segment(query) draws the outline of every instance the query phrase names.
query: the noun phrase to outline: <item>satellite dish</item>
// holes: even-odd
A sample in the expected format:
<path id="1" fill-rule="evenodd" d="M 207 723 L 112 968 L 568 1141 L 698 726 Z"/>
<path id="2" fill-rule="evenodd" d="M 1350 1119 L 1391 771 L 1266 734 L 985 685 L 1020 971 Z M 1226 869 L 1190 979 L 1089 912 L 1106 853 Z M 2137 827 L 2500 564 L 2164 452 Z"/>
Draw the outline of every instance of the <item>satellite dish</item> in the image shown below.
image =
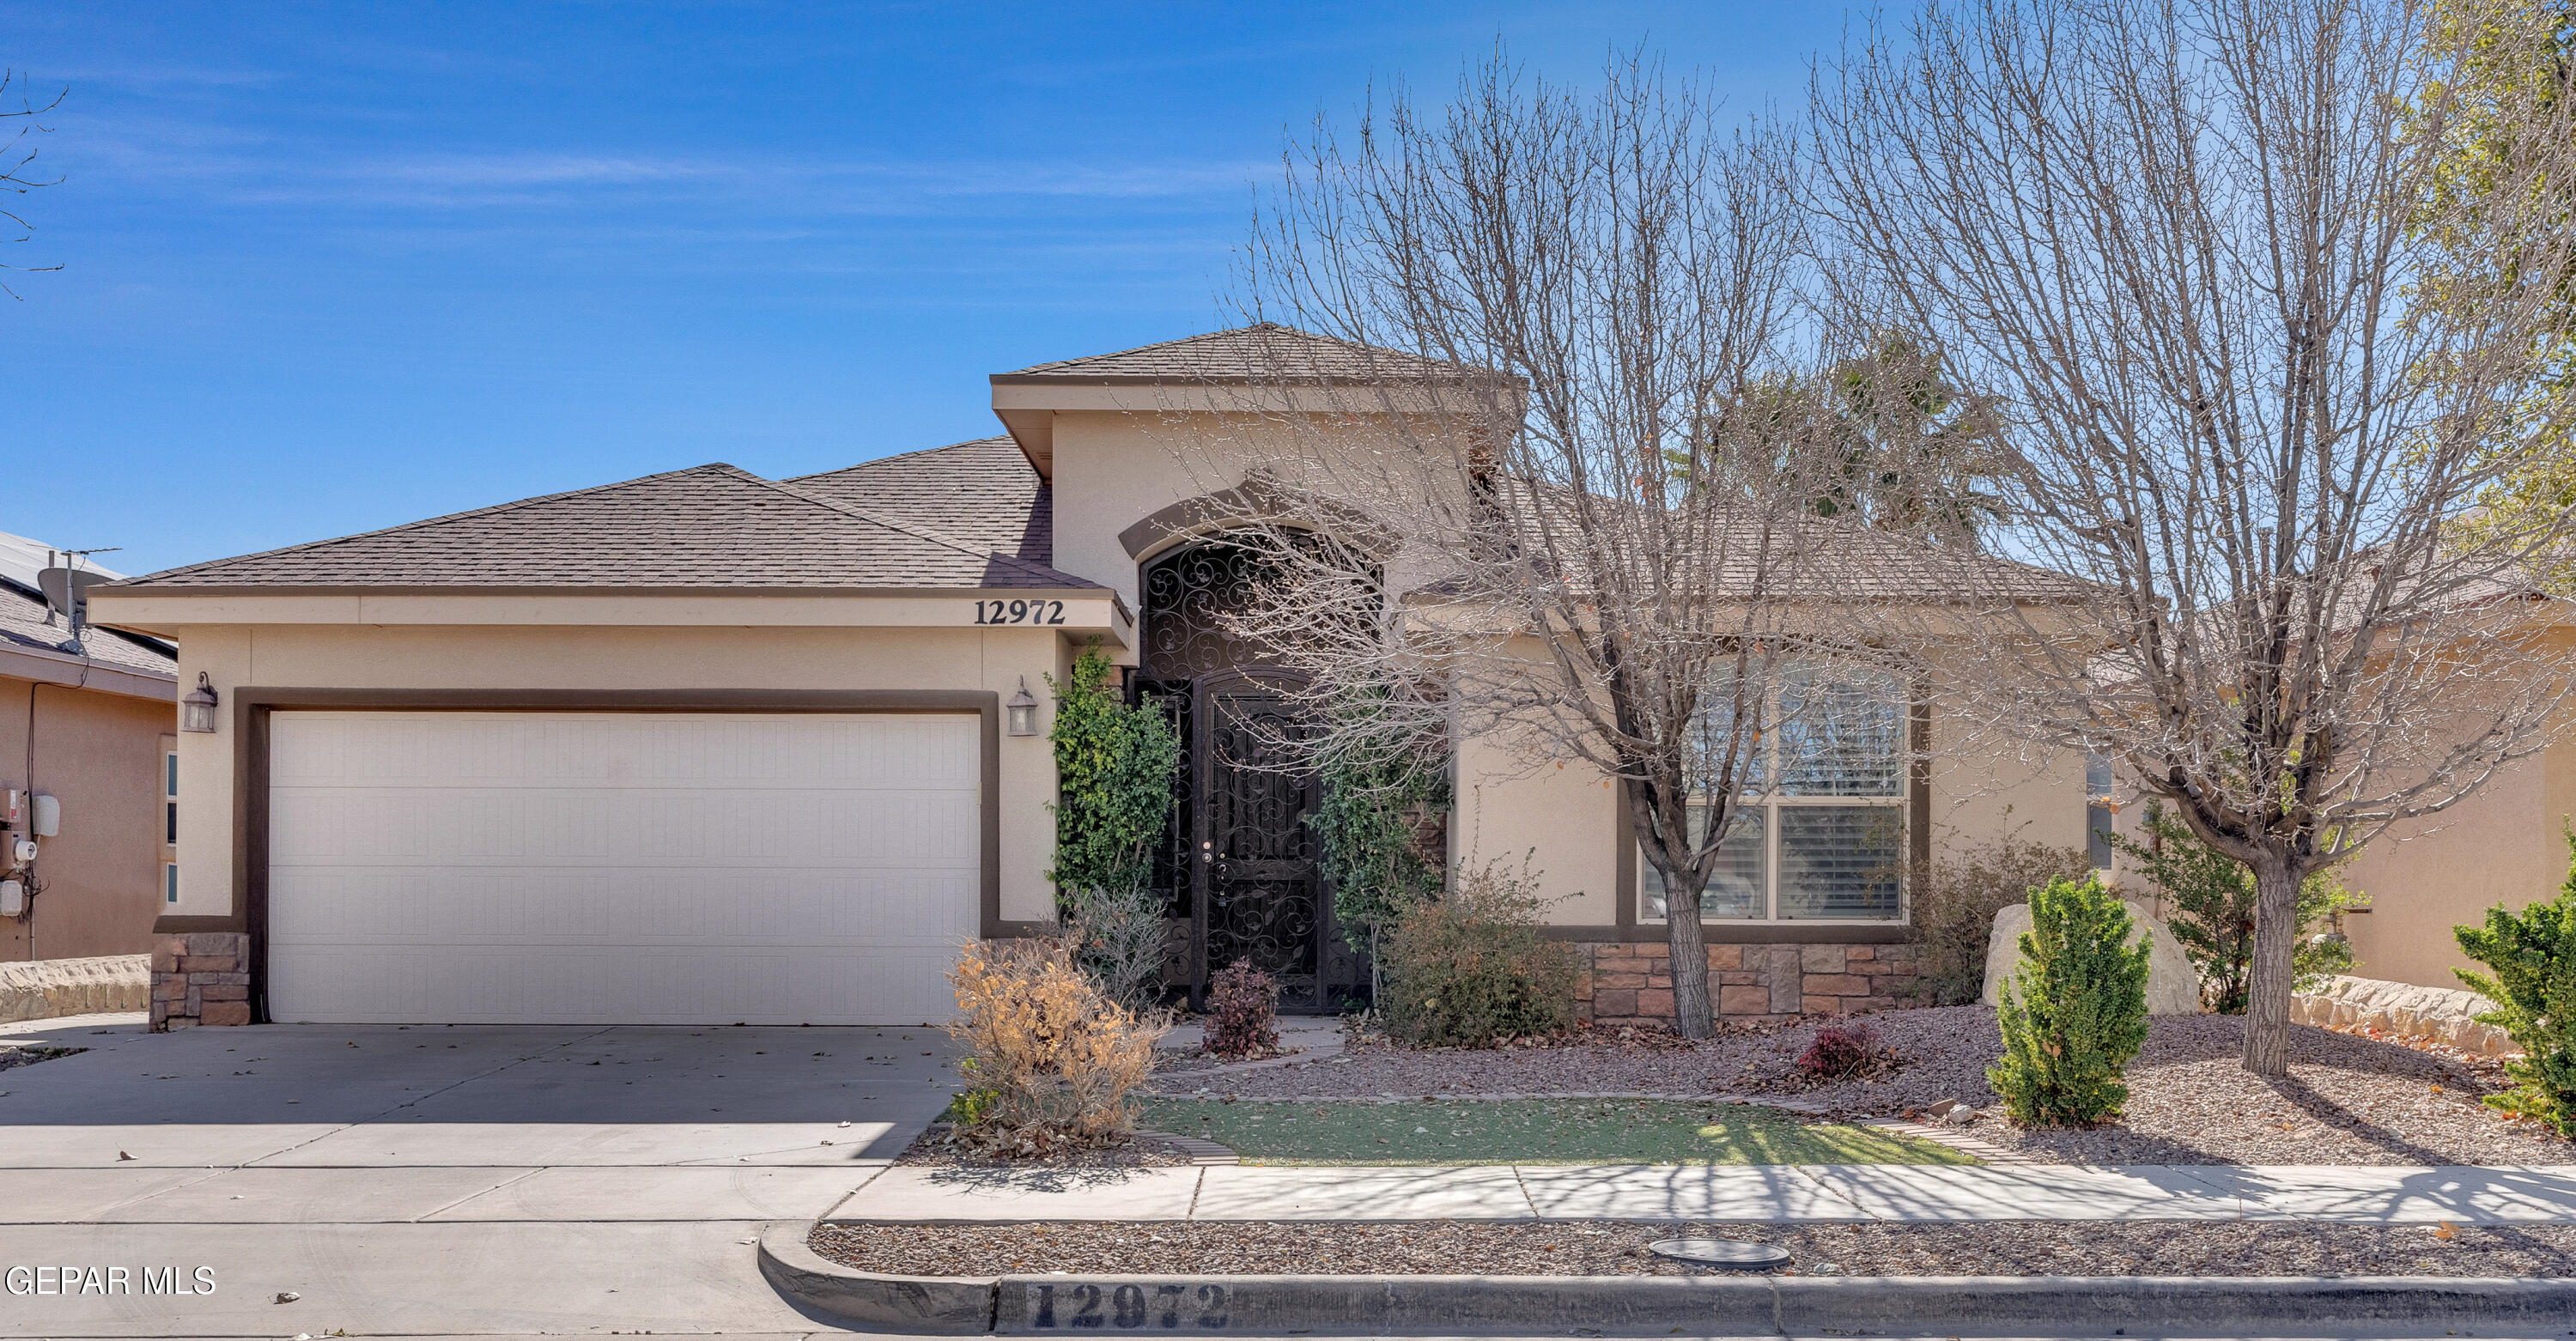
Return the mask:
<path id="1" fill-rule="evenodd" d="M 42 569 L 37 573 L 38 585 L 52 611 L 68 618 L 75 630 L 86 622 L 86 593 L 89 588 L 116 580 L 108 574 L 94 570 L 56 566 Z"/>

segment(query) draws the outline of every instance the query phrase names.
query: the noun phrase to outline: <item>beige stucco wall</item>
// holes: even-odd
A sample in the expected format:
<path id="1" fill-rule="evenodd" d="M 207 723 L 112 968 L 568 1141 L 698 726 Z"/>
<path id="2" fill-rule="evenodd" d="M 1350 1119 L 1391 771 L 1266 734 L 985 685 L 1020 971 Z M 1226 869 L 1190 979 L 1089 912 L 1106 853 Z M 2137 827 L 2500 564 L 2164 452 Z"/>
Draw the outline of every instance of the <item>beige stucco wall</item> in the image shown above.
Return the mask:
<path id="1" fill-rule="evenodd" d="M 1932 715 L 1931 814 L 1936 852 L 1992 842 L 2008 836 L 2022 841 L 2080 848 L 2086 845 L 2085 758 L 2077 751 L 1978 737 L 1937 711 Z"/>
<path id="2" fill-rule="evenodd" d="M 2342 872 L 2347 886 L 2369 897 L 2371 912 L 2346 916 L 2345 926 L 2354 946 L 2357 976 L 2437 987 L 2458 987 L 2451 969 L 2475 966 L 2459 952 L 2452 928 L 2482 921 L 2486 909 L 2500 903 L 2516 909 L 2555 895 L 2569 871 L 2570 852 L 2561 828 L 2576 811 L 2576 742 L 2560 741 L 2540 757 L 2511 767 L 2476 795 L 2434 820 L 2403 825 L 2372 841 Z"/>
<path id="3" fill-rule="evenodd" d="M 1056 413 L 1054 428 L 1054 567 L 1113 588 L 1134 608 L 1140 608 L 1137 565 L 1119 540 L 1120 531 L 1168 506 L 1238 485 L 1253 462 L 1290 449 L 1281 435 L 1251 422 L 1231 422 L 1217 414 L 1137 415 L 1111 411 L 1073 411 Z"/>
<path id="4" fill-rule="evenodd" d="M 1138 563 L 1125 549 L 1119 533 L 1173 504 L 1236 488 L 1256 469 L 1283 483 L 1308 485 L 1328 494 L 1361 485 L 1418 492 L 1433 487 L 1440 473 L 1388 470 L 1375 454 L 1408 452 L 1392 435 L 1394 420 L 1385 415 L 1351 414 L 1291 431 L 1272 419 L 1209 411 L 1142 413 L 1076 409 L 1053 415 L 1054 567 L 1116 589 L 1132 608 L 1139 608 Z M 1387 558 L 1387 581 L 1398 592 L 1412 589 L 1414 556 L 1400 551 Z"/>
<path id="5" fill-rule="evenodd" d="M 134 954 L 149 950 L 151 926 L 161 907 L 163 740 L 174 731 L 174 706 L 166 702 L 0 676 L 0 786 L 49 793 L 61 801 L 60 835 L 42 840 L 36 870 L 43 887 L 26 918 L 0 919 L 0 962 Z M 32 702 L 33 774 L 29 775 Z"/>
<path id="6" fill-rule="evenodd" d="M 1472 738 L 1462 743 L 1456 763 L 1456 807 L 1450 827 L 1453 863 L 1468 868 L 1494 863 L 1517 873 L 1525 860 L 1538 877 L 1539 892 L 1547 900 L 1546 921 L 1561 925 L 1611 925 L 1618 919 L 1618 795 L 1599 771 L 1579 759 L 1562 758 L 1534 744 L 1516 750 L 1489 738 Z"/>
<path id="7" fill-rule="evenodd" d="M 986 690 L 1008 699 L 1023 678 L 1042 705 L 1051 701 L 1042 676 L 1059 670 L 1061 635 L 1040 629 L 479 627 L 304 625 L 178 627 L 183 684 L 205 670 L 220 694 L 245 686 L 413 689 L 591 689 Z M 181 735 L 181 813 L 182 915 L 225 915 L 234 911 L 232 771 L 236 732 L 228 712 L 217 735 Z M 1039 737 L 1001 739 L 1001 915 L 1010 920 L 1051 918 L 1052 894 L 1043 877 L 1053 846 L 1053 773 L 1042 706 Z"/>

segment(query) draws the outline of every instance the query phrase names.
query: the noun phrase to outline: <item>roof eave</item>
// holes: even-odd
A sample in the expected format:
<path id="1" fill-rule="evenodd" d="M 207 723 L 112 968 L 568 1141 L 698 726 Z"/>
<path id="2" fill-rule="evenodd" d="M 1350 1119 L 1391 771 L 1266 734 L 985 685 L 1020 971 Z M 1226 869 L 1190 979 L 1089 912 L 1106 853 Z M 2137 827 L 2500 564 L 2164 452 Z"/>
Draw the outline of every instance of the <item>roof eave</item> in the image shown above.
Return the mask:
<path id="1" fill-rule="evenodd" d="M 155 672 L 104 662 L 57 650 L 0 644 L 0 674 L 20 679 L 168 703 L 177 700 L 176 672 Z"/>
<path id="2" fill-rule="evenodd" d="M 715 585 L 426 584 L 259 583 L 118 585 L 92 589 L 92 596 L 210 597 L 267 596 L 673 596 L 702 597 L 736 595 L 771 597 L 971 597 L 980 593 L 1116 595 L 1113 590 L 1100 584 L 1075 581 L 1059 585 L 963 586 L 796 585 L 792 586 Z"/>

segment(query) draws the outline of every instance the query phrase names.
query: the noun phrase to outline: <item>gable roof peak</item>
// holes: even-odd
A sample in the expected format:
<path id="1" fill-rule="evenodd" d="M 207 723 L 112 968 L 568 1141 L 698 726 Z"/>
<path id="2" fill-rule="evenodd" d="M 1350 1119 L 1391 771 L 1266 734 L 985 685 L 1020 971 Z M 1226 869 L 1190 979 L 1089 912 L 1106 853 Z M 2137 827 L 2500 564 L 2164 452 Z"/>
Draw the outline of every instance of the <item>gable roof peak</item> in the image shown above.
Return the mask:
<path id="1" fill-rule="evenodd" d="M 1373 381 L 1391 378 L 1491 376 L 1485 369 L 1394 348 L 1367 344 L 1265 320 L 1248 325 L 1192 335 L 1108 353 L 1047 362 L 989 378 L 995 385 L 1063 383 L 1251 382 L 1281 380 Z"/>

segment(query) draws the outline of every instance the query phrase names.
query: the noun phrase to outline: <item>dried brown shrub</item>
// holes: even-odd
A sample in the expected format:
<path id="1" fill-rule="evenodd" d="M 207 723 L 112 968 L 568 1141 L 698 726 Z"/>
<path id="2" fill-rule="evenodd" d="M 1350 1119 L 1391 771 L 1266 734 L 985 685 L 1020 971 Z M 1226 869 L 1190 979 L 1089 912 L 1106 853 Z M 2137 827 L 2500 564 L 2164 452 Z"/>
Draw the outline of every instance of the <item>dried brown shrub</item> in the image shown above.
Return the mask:
<path id="1" fill-rule="evenodd" d="M 2082 879 L 2091 872 L 2089 857 L 2082 849 L 2049 845 L 2010 835 L 1943 853 L 1912 893 L 1912 916 L 1917 938 L 1918 991 L 1928 1006 L 1968 1005 L 1981 999 L 1988 948 L 1994 916 L 2005 906 L 2029 901 L 2029 891 L 2058 878 Z"/>
<path id="2" fill-rule="evenodd" d="M 969 943 L 950 974 L 960 1012 L 946 1030 L 967 1052 L 961 1067 L 971 1086 L 952 1105 L 956 1142 L 986 1154 L 1043 1155 L 1060 1145 L 1096 1145 L 1131 1131 L 1135 1115 L 1127 1095 L 1151 1072 L 1154 1046 L 1169 1028 L 1158 1016 L 1142 1016 L 1105 995 L 1077 965 L 1067 943 L 1051 940 Z"/>

